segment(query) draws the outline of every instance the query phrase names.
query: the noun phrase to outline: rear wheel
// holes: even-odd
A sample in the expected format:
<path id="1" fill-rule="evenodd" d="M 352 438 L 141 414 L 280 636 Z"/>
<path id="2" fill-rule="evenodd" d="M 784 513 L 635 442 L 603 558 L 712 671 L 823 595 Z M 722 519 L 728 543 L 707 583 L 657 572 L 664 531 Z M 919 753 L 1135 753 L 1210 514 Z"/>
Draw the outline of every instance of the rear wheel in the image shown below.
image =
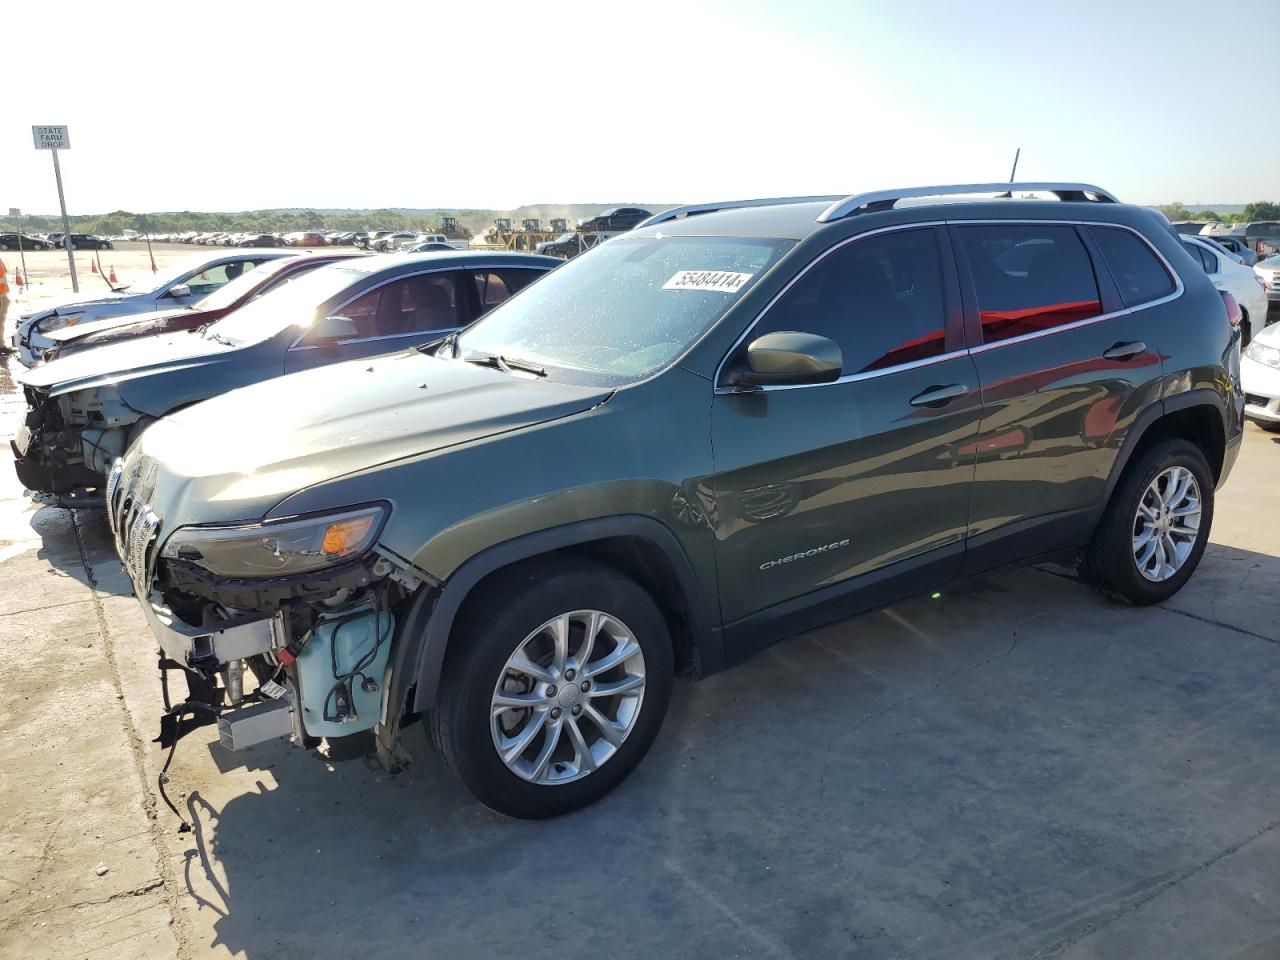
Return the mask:
<path id="1" fill-rule="evenodd" d="M 566 814 L 599 799 L 620 783 L 643 758 L 661 726 L 670 697 L 673 668 L 671 641 L 664 618 L 650 596 L 635 582 L 609 568 L 592 563 L 558 560 L 529 564 L 491 584 L 470 601 L 462 622 L 453 634 L 436 705 L 427 718 L 428 730 L 447 764 L 483 804 L 513 817 L 536 819 Z"/>
<path id="2" fill-rule="evenodd" d="M 1212 474 L 1201 450 L 1186 440 L 1172 439 L 1152 446 L 1130 465 L 1115 490 L 1083 560 L 1080 571 L 1089 582 L 1110 598 L 1139 605 L 1158 603 L 1174 595 L 1185 584 L 1198 565 L 1208 539 L 1213 513 L 1214 491 Z"/>

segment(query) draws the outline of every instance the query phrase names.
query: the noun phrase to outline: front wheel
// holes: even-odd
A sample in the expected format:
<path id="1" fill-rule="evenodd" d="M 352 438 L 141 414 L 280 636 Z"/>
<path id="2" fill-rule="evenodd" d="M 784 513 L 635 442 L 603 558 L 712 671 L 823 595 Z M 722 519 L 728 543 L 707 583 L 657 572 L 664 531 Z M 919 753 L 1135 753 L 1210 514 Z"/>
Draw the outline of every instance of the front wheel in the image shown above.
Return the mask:
<path id="1" fill-rule="evenodd" d="M 626 778 L 644 756 L 660 729 L 670 698 L 673 670 L 671 639 L 664 618 L 649 594 L 633 581 L 611 569 L 594 563 L 553 560 L 529 563 L 490 584 L 470 602 L 453 634 L 437 701 L 427 720 L 429 731 L 445 761 L 482 803 L 499 812 L 518 818 L 539 819 L 568 813 L 601 798 Z"/>
<path id="2" fill-rule="evenodd" d="M 1209 536 L 1214 506 L 1214 479 L 1201 449 L 1186 440 L 1172 439 L 1153 445 L 1130 464 L 1117 486 L 1081 564 L 1081 573 L 1092 585 L 1111 598 L 1138 605 L 1159 603 L 1174 595 L 1188 580 L 1200 561 Z"/>

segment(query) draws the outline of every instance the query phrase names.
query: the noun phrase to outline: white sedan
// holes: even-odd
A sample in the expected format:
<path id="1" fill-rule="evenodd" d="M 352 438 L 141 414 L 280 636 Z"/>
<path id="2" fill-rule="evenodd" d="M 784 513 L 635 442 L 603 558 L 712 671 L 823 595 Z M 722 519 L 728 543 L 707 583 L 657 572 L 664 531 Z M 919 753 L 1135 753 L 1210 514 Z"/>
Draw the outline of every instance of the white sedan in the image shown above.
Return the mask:
<path id="1" fill-rule="evenodd" d="M 1241 359 L 1241 380 L 1246 402 L 1245 415 L 1271 430 L 1280 430 L 1280 322 L 1262 330 L 1245 351 Z"/>
<path id="2" fill-rule="evenodd" d="M 1232 294 L 1241 308 L 1243 315 L 1241 323 L 1244 335 L 1243 342 L 1247 345 L 1266 325 L 1268 300 L 1262 279 L 1254 270 L 1226 256 L 1221 248 L 1198 237 L 1184 235 L 1180 238 L 1193 259 L 1200 264 L 1218 289 Z"/>

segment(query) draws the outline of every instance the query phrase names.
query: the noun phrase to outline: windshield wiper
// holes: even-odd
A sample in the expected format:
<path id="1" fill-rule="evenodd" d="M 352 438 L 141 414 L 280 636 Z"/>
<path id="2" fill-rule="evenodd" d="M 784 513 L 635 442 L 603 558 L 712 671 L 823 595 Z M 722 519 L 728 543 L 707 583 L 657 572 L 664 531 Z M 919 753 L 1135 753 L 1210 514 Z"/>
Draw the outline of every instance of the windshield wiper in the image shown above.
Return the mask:
<path id="1" fill-rule="evenodd" d="M 210 331 L 204 334 L 204 338 L 218 342 L 228 346 L 237 346 L 235 341 L 220 334 L 215 331 Z"/>
<path id="2" fill-rule="evenodd" d="M 444 358 L 451 358 L 456 356 L 456 342 L 458 333 L 454 332 L 441 339 L 428 342 L 416 348 L 421 352 L 428 353 L 433 356 Z"/>
<path id="3" fill-rule="evenodd" d="M 464 358 L 467 362 L 494 367 L 506 373 L 510 373 L 514 370 L 531 373 L 539 377 L 547 377 L 546 369 L 530 361 L 498 354 L 477 354 L 479 355 Z"/>

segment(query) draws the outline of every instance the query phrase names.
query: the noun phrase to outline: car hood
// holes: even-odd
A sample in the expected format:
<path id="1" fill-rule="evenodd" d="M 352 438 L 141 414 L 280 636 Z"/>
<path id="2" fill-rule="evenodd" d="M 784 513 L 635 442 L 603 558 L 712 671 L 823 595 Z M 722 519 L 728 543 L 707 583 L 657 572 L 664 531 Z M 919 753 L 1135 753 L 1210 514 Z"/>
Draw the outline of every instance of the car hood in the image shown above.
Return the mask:
<path id="1" fill-rule="evenodd" d="M 148 337 L 84 350 L 30 369 L 19 378 L 23 384 L 49 390 L 52 396 L 109 383 L 118 383 L 162 371 L 174 371 L 203 364 L 210 357 L 225 354 L 234 349 L 222 343 L 184 332 L 168 336 Z"/>
<path id="2" fill-rule="evenodd" d="M 46 338 L 60 343 L 79 339 L 88 335 L 133 324 L 140 324 L 152 321 L 164 321 L 177 316 L 186 315 L 190 310 L 183 308 L 156 311 L 150 311 L 105 318 L 62 328 L 45 333 Z"/>
<path id="3" fill-rule="evenodd" d="M 529 379 L 458 361 L 439 360 L 412 350 L 375 359 L 345 362 L 270 380 L 221 395 L 160 420 L 141 436 L 128 460 L 143 458 L 155 481 L 151 504 L 170 530 L 177 524 L 226 522 L 264 517 L 275 504 L 304 488 L 401 459 L 415 457 L 585 411 L 608 399 L 611 390 Z M 370 477 L 368 500 L 379 499 L 378 481 Z"/>
<path id="4" fill-rule="evenodd" d="M 122 301 L 130 300 L 136 297 L 141 299 L 141 294 L 132 294 L 126 291 L 122 291 L 94 298 L 87 298 L 74 294 L 42 298 L 31 304 L 22 315 L 23 319 L 39 315 L 43 316 L 56 310 L 63 313 L 73 313 L 87 307 L 91 308 L 120 305 Z"/>

